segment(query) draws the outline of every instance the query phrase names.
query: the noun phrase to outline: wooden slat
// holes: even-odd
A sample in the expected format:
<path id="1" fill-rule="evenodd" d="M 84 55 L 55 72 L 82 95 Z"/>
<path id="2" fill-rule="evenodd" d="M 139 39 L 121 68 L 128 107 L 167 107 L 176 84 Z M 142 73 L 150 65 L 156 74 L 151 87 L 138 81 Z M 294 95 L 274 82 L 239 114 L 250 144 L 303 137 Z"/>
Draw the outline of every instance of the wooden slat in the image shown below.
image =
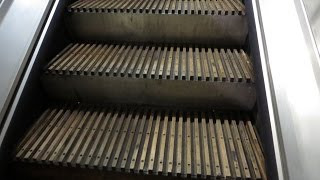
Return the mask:
<path id="1" fill-rule="evenodd" d="M 157 68 L 157 67 L 159 63 L 161 52 L 161 47 L 158 47 L 156 51 L 154 53 L 152 60 L 152 65 L 150 65 L 150 69 L 149 69 L 147 78 L 153 78 L 154 80 L 156 72 Z"/>
<path id="2" fill-rule="evenodd" d="M 67 62 L 66 63 L 66 64 L 60 69 L 59 74 L 63 74 L 69 72 L 69 68 L 76 67 L 75 64 L 77 64 L 77 63 L 82 61 L 86 53 L 92 48 L 91 45 L 92 44 L 87 44 L 80 50 L 79 51 L 79 52 Z"/>
<path id="3" fill-rule="evenodd" d="M 80 165 L 83 169 L 85 167 L 84 163 L 85 159 L 87 156 L 89 152 L 89 147 L 90 147 L 92 143 L 92 139 L 95 139 L 96 135 L 99 130 L 98 128 L 100 125 L 104 115 L 105 110 L 104 109 L 101 113 L 100 109 L 99 112 L 96 113 L 96 116 L 91 116 L 93 117 L 89 120 L 92 121 L 94 121 L 94 123 L 92 127 L 90 128 L 86 137 L 79 153 L 78 157 L 76 157 L 75 162 L 76 165 Z"/>
<path id="4" fill-rule="evenodd" d="M 200 137 L 201 135 L 200 141 L 202 153 L 201 154 L 201 160 L 202 164 L 201 169 L 202 169 L 201 176 L 202 178 L 206 178 L 209 177 L 214 178 L 214 177 L 211 173 L 211 168 L 209 152 L 209 144 L 208 140 L 207 127 L 205 114 L 203 111 L 201 114 L 201 124 L 199 124 L 200 128 Z"/>
<path id="5" fill-rule="evenodd" d="M 186 69 L 187 65 L 186 63 L 187 59 L 187 54 L 186 49 L 187 48 L 183 47 L 182 52 L 181 59 L 180 57 L 179 70 L 179 80 L 184 80 L 186 79 L 187 67 Z"/>
<path id="6" fill-rule="evenodd" d="M 195 80 L 202 80 L 203 76 L 203 73 L 201 65 L 201 61 L 200 57 L 199 48 L 195 48 L 194 57 L 195 73 L 196 77 L 195 75 Z"/>
<path id="7" fill-rule="evenodd" d="M 140 114 L 139 110 L 138 112 L 135 113 L 135 116 L 132 121 L 129 127 L 128 131 L 124 140 L 124 145 L 123 143 L 121 154 L 120 154 L 118 159 L 119 159 L 116 166 L 116 171 L 120 172 L 121 171 L 125 169 L 125 166 L 128 161 L 129 161 L 128 157 L 130 152 L 131 145 L 133 141 L 134 136 L 136 131 L 136 126 L 138 122 Z"/>
<path id="8" fill-rule="evenodd" d="M 110 71 L 110 75 L 117 76 L 118 76 L 122 68 L 122 66 L 124 66 L 125 65 L 128 58 L 129 53 L 132 48 L 130 44 L 129 46 L 125 47 L 125 48 L 124 52 L 120 55 L 118 62 L 116 62 Z"/>
<path id="9" fill-rule="evenodd" d="M 167 176 L 169 171 L 171 173 L 173 172 L 174 160 L 174 151 L 176 147 L 175 146 L 175 139 L 176 133 L 175 135 L 176 127 L 176 117 L 175 112 L 172 112 L 171 121 L 169 121 L 168 131 L 166 141 L 165 159 L 166 159 L 163 171 L 163 175 Z"/>
<path id="10" fill-rule="evenodd" d="M 151 173 L 155 164 L 155 159 L 156 149 L 157 151 L 156 147 L 158 139 L 158 136 L 160 129 L 159 130 L 160 125 L 161 115 L 160 113 L 162 112 L 157 112 L 157 116 L 154 124 L 152 128 L 151 135 L 149 142 L 148 153 L 147 152 L 146 162 L 143 169 L 144 174 L 148 174 Z"/>
<path id="11" fill-rule="evenodd" d="M 61 141 L 59 141 L 57 146 L 53 154 L 52 152 L 50 159 L 49 157 L 49 161 L 54 163 L 54 164 L 58 165 L 60 163 L 57 160 L 57 159 L 60 155 L 64 147 L 67 143 L 67 141 L 70 136 L 74 131 L 76 128 L 76 127 L 80 121 L 82 116 L 83 116 L 84 112 L 82 109 L 78 114 L 77 110 L 74 110 L 75 114 L 77 114 L 74 118 L 71 115 L 70 118 L 72 123 L 68 129 L 67 129 L 66 133 L 63 133 L 63 137 L 62 137 Z"/>
<path id="12" fill-rule="evenodd" d="M 209 144 L 211 148 L 210 149 L 211 159 L 211 163 L 213 168 L 212 169 L 214 177 L 221 177 L 222 175 L 220 159 L 219 157 L 218 144 L 217 144 L 218 142 L 216 134 L 216 129 L 213 122 L 214 121 L 211 113 L 209 113 L 208 116 L 209 119 L 208 134 L 210 138 Z"/>
<path id="13" fill-rule="evenodd" d="M 186 140 L 182 141 L 186 143 L 184 147 L 183 145 L 183 150 L 185 150 L 184 157 L 184 171 L 182 175 L 183 177 L 187 177 L 188 174 L 191 175 L 191 169 L 192 165 L 191 160 L 191 156 L 192 152 L 191 147 L 191 124 L 190 115 L 191 114 L 187 113 L 187 119 L 185 127 L 185 139 Z"/>
<path id="14" fill-rule="evenodd" d="M 110 63 L 109 62 L 107 67 L 106 65 L 107 68 L 104 73 L 108 76 L 109 75 L 111 75 L 112 71 L 114 68 L 114 66 L 118 63 L 119 63 L 120 60 L 119 60 L 121 56 L 122 55 L 125 48 L 125 45 L 122 45 L 120 49 L 115 52 L 111 58 Z"/>
<path id="15" fill-rule="evenodd" d="M 225 140 L 225 136 L 224 138 L 222 126 L 220 118 L 217 118 L 216 121 L 216 128 L 217 138 L 219 154 L 221 162 L 222 176 L 223 174 L 224 178 L 231 178 L 231 174 L 230 167 L 228 160 L 228 157 L 226 149 Z"/>
<path id="16" fill-rule="evenodd" d="M 143 116 L 139 119 L 139 123 L 138 128 L 134 136 L 134 140 L 136 140 L 132 143 L 132 147 L 131 147 L 129 156 L 128 161 L 126 165 L 125 170 L 127 172 L 133 171 L 135 165 L 137 161 L 138 163 L 138 152 L 144 144 L 143 145 L 142 139 L 143 133 L 146 126 L 145 126 L 147 115 L 147 110 L 145 110 L 142 115 Z"/>
<path id="17" fill-rule="evenodd" d="M 108 66 L 112 61 L 112 58 L 113 60 L 115 56 L 117 51 L 118 51 L 120 45 L 116 45 L 115 47 L 111 49 L 111 46 L 110 49 L 110 54 L 108 51 L 108 56 L 106 56 L 106 58 L 102 63 L 102 64 L 99 69 L 98 71 L 99 75 L 105 74 L 104 73 L 105 71 Z"/>
<path id="18" fill-rule="evenodd" d="M 79 74 L 83 74 L 82 73 L 85 69 L 83 68 L 89 67 L 92 62 L 93 64 L 94 59 L 92 58 L 96 57 L 97 54 L 100 54 L 99 50 L 100 52 L 102 48 L 102 46 L 100 43 L 97 47 L 92 50 L 92 54 L 91 51 L 84 60 L 78 67 L 76 70 L 76 72 L 79 76 Z"/>
<path id="19" fill-rule="evenodd" d="M 218 68 L 217 67 L 219 74 L 219 75 L 221 79 L 221 81 L 226 81 L 227 78 L 226 73 L 223 66 L 221 59 L 220 54 L 218 51 L 218 49 L 214 49 L 214 58 L 217 62 L 217 66 Z"/>
<path id="20" fill-rule="evenodd" d="M 208 66 L 207 56 L 205 50 L 205 48 L 202 48 L 201 51 L 201 64 L 202 76 L 202 80 L 205 81 L 209 81 L 210 79 L 210 74 Z"/>
<path id="21" fill-rule="evenodd" d="M 168 56 L 167 54 L 166 62 L 164 66 L 164 68 L 163 72 L 162 79 L 170 79 L 171 68 L 172 64 L 174 49 L 175 48 L 171 47 Z"/>
<path id="22" fill-rule="evenodd" d="M 250 82 L 251 80 L 250 74 L 249 73 L 246 67 L 246 66 L 243 61 L 242 61 L 240 56 L 237 50 L 235 49 L 233 50 L 235 54 L 235 58 L 238 63 L 239 65 L 240 63 L 239 70 L 240 68 L 243 73 L 246 80 L 246 82 Z"/>
<path id="23" fill-rule="evenodd" d="M 193 49 L 191 48 L 189 48 L 188 55 L 188 61 L 189 77 L 188 76 L 187 80 L 192 80 L 197 79 L 195 78 L 196 74 L 195 74 L 196 72 L 194 64 Z"/>
<path id="24" fill-rule="evenodd" d="M 159 142 L 159 146 L 157 146 L 157 151 L 159 152 L 157 160 L 156 159 L 155 163 L 156 164 L 153 169 L 153 174 L 155 174 L 162 173 L 164 164 L 165 163 L 164 160 L 165 160 L 164 157 L 166 141 L 167 132 L 168 124 L 168 120 L 169 116 L 168 112 L 165 112 L 164 119 L 162 122 L 162 126 L 158 136 Z"/>
<path id="25" fill-rule="evenodd" d="M 129 113 L 124 121 L 122 126 L 119 132 L 119 134 L 114 146 L 113 151 L 110 157 L 109 164 L 108 162 L 107 169 L 109 170 L 113 170 L 111 169 L 116 168 L 117 162 L 119 161 L 121 150 L 122 149 L 124 144 L 125 138 L 129 132 L 130 135 L 130 132 L 128 131 L 130 122 L 132 122 L 133 113 L 133 109 L 132 108 L 129 112 Z"/>
<path id="26" fill-rule="evenodd" d="M 88 155 L 88 156 L 85 160 L 84 164 L 90 168 L 93 169 L 94 166 L 93 165 L 91 162 L 95 160 L 96 157 L 97 159 L 97 151 L 102 144 L 101 142 L 102 142 L 103 137 L 106 133 L 108 130 L 108 125 L 110 124 L 110 120 L 112 113 L 112 109 L 106 112 L 106 116 L 105 117 L 101 123 L 101 126 L 98 127 L 97 132 L 99 134 L 97 134 L 91 147 L 90 148 Z M 98 156 L 100 156 L 99 154 Z"/>
<path id="27" fill-rule="evenodd" d="M 138 156 L 134 170 L 135 173 L 139 173 L 141 170 L 142 172 L 146 163 L 146 159 L 148 147 L 149 142 L 151 134 L 151 129 L 153 124 L 154 118 L 153 109 L 150 113 L 149 119 L 148 119 L 146 127 L 144 130 L 143 145 L 140 149 L 139 151 L 141 151 Z"/>
<path id="28" fill-rule="evenodd" d="M 91 113 L 92 108 L 89 108 L 81 119 L 79 124 L 71 137 L 68 142 L 62 153 L 58 159 L 56 163 L 62 164 L 63 166 L 67 166 L 67 162 L 64 160 L 68 158 L 66 157 L 72 156 L 71 152 L 72 148 L 75 144 L 76 141 L 75 141 L 78 136 L 79 138 L 78 134 L 80 134 L 84 126 L 88 123 L 87 119 Z"/>
<path id="29" fill-rule="evenodd" d="M 61 72 L 61 71 L 69 62 L 70 61 L 76 56 L 78 55 L 79 51 L 81 51 L 81 50 L 85 45 L 86 44 L 81 44 L 78 46 L 74 48 L 76 49 L 72 50 L 72 51 L 69 55 L 57 64 L 56 65 L 54 68 L 55 73 L 57 73 L 57 74 Z"/>
<path id="30" fill-rule="evenodd" d="M 125 72 L 128 72 L 129 69 L 128 69 L 132 60 L 134 57 L 134 55 L 137 49 L 137 46 L 134 46 L 130 51 L 128 54 L 127 58 L 124 62 L 124 64 L 121 69 L 120 71 L 120 75 L 123 77 L 126 75 Z"/>
<path id="31" fill-rule="evenodd" d="M 75 59 L 75 61 L 70 67 L 67 72 L 67 73 L 72 74 L 74 74 L 78 72 L 74 70 L 78 69 L 76 68 L 81 68 L 81 64 L 87 62 L 85 61 L 91 58 L 89 57 L 91 57 L 93 53 L 94 55 L 94 50 L 97 49 L 96 44 L 94 44 L 90 46 L 80 57 L 81 58 Z"/>
<path id="32" fill-rule="evenodd" d="M 73 52 L 73 50 L 79 45 L 77 44 L 70 44 L 67 46 L 59 53 L 46 65 L 45 69 L 49 70 L 47 71 L 52 71 L 55 67 L 58 64 L 66 58 L 69 54 Z"/>
<path id="33" fill-rule="evenodd" d="M 135 77 L 137 77 L 138 79 L 140 72 L 143 72 L 143 66 L 145 63 L 147 54 L 149 50 L 149 49 L 148 45 L 143 51 L 139 59 L 139 60 L 136 65 L 133 71 L 134 74 L 136 74 L 132 76 Z"/>
<path id="34" fill-rule="evenodd" d="M 106 152 L 105 150 L 107 146 L 108 148 L 108 142 L 110 142 L 111 134 L 115 128 L 116 122 L 119 115 L 120 114 L 119 109 L 118 109 L 113 112 L 112 117 L 109 124 L 107 130 L 106 128 L 106 132 L 104 135 L 100 146 L 97 150 L 96 158 L 94 160 L 92 165 L 90 166 L 97 167 L 100 169 L 102 169 L 102 164 L 104 160 L 106 157 Z"/>
<path id="35" fill-rule="evenodd" d="M 159 63 L 157 64 L 159 64 L 157 68 L 155 79 L 161 79 L 163 78 L 163 74 L 165 70 L 164 71 L 164 66 L 166 61 L 167 51 L 167 47 L 165 46 L 161 53 L 161 58 Z"/>
<path id="36" fill-rule="evenodd" d="M 251 177 L 246 158 L 241 140 L 237 126 L 236 121 L 234 120 L 232 120 L 231 129 L 233 135 L 236 142 L 236 148 L 239 160 L 240 162 L 241 160 L 240 166 L 242 174 L 242 178 L 247 179 L 249 179 Z"/>
<path id="37" fill-rule="evenodd" d="M 244 145 L 244 149 L 246 156 L 250 172 L 252 178 L 257 179 L 261 179 L 261 175 L 258 167 L 256 159 L 251 146 L 250 145 L 250 141 L 248 135 L 247 135 L 244 123 L 241 120 L 238 127 L 240 135 L 242 142 Z"/>
<path id="38" fill-rule="evenodd" d="M 171 74 L 170 78 L 171 80 L 178 79 L 179 77 L 179 73 L 180 57 L 180 49 L 178 46 L 174 54 L 174 60 L 172 62 Z"/>
<path id="39" fill-rule="evenodd" d="M 207 55 L 208 59 L 207 57 L 208 63 L 207 61 L 210 73 L 210 80 L 213 81 L 217 81 L 218 79 L 219 78 L 217 69 L 215 59 L 213 57 L 212 51 L 209 47 L 208 50 Z"/>
<path id="40" fill-rule="evenodd" d="M 81 133 L 77 140 L 76 139 L 76 144 L 73 144 L 72 146 L 72 150 L 69 156 L 68 155 L 65 163 L 66 165 L 70 165 L 74 167 L 76 166 L 75 160 L 78 158 L 78 154 L 80 153 L 81 147 L 82 147 L 89 132 L 94 123 L 93 124 L 93 120 L 96 116 L 98 112 L 99 111 L 92 112 L 90 112 L 90 117 L 88 113 L 86 115 L 88 116 L 85 116 L 87 122 L 86 125 L 81 132 Z"/>
<path id="41" fill-rule="evenodd" d="M 88 69 L 87 67 L 84 72 L 86 73 L 84 74 L 88 74 L 90 73 L 91 75 L 95 75 L 97 73 L 98 69 L 99 66 L 100 68 L 100 64 L 104 63 L 104 61 L 103 61 L 111 51 L 113 47 L 113 45 L 109 46 L 105 46 L 103 47 L 103 51 L 98 54 L 94 59 L 91 65 L 91 62 L 89 67 L 88 65 Z M 91 66 L 92 64 L 92 68 Z"/>
<path id="42" fill-rule="evenodd" d="M 178 114 L 177 118 L 178 118 L 177 126 L 175 132 L 176 130 L 176 135 L 175 139 L 177 143 L 176 144 L 174 152 L 175 153 L 174 158 L 175 156 L 174 163 L 173 172 L 173 176 L 176 176 L 181 174 L 182 172 L 182 158 L 184 157 L 182 143 L 183 145 L 183 136 L 184 138 L 183 129 L 183 115 L 181 111 Z"/>
<path id="43" fill-rule="evenodd" d="M 142 77 L 146 78 L 148 74 L 148 72 L 150 72 L 152 64 L 152 60 L 154 59 L 152 59 L 155 49 L 155 48 L 153 45 L 151 49 L 148 53 L 145 63 L 146 64 L 142 67 L 143 71 L 141 71 L 139 77 L 142 78 Z"/>
<path id="44" fill-rule="evenodd" d="M 69 116 L 71 112 L 70 109 L 69 109 L 65 111 L 62 108 L 55 117 L 51 124 L 49 124 L 48 128 L 46 128 L 45 133 L 43 133 L 39 139 L 38 144 L 39 142 L 40 146 L 31 159 L 31 161 L 34 161 L 41 162 L 41 158 L 42 156 L 46 151 L 48 147 L 51 143 L 53 141 L 52 137 L 55 137 L 55 135 L 57 131 L 57 129 L 60 129 L 65 119 Z M 29 155 L 31 155 L 31 151 L 29 151 L 25 157 L 26 158 L 28 158 Z M 34 149 L 34 151 L 36 146 L 33 146 L 31 150 Z M 37 145 L 37 143 L 34 144 Z M 40 143 L 41 140 L 41 145 Z"/>
<path id="45" fill-rule="evenodd" d="M 254 129 L 250 121 L 246 121 L 246 125 L 247 131 L 251 145 L 257 161 L 262 179 L 266 180 L 267 178 L 266 171 L 265 162 L 262 150 L 261 149 L 258 139 L 256 136 Z"/>
<path id="46" fill-rule="evenodd" d="M 230 60 L 228 59 L 224 49 L 221 49 L 220 53 L 221 55 L 222 61 L 225 65 L 227 71 L 227 75 L 230 81 L 233 82 L 235 78 L 235 76 L 231 67 Z"/>
<path id="47" fill-rule="evenodd" d="M 183 9 L 182 14 L 188 14 L 188 1 L 183 1 Z"/>
<path id="48" fill-rule="evenodd" d="M 193 158 L 191 164 L 192 162 L 192 166 L 191 177 L 195 178 L 199 176 L 201 173 L 201 160 L 200 153 L 201 155 L 200 149 L 199 132 L 199 128 L 198 113 L 194 113 L 194 121 L 192 124 L 192 144 L 191 149 L 192 147 L 192 156 Z"/>
<path id="49" fill-rule="evenodd" d="M 122 113 L 119 119 L 117 119 L 115 127 L 111 133 L 110 139 L 108 140 L 108 144 L 107 146 L 108 148 L 105 155 L 101 165 L 99 166 L 103 166 L 99 169 L 106 168 L 110 168 L 109 163 L 110 162 L 112 162 L 112 153 L 115 147 L 116 141 L 118 137 L 121 132 L 121 128 L 123 125 L 121 124 L 123 124 L 126 113 L 123 113 Z M 125 112 L 125 110 L 123 111 Z"/>
<path id="50" fill-rule="evenodd" d="M 243 78 L 241 73 L 238 67 L 238 65 L 237 65 L 234 57 L 233 54 L 230 49 L 227 49 L 227 53 L 233 68 L 235 71 L 236 77 L 238 82 L 242 82 Z"/>
<path id="51" fill-rule="evenodd" d="M 183 1 L 181 0 L 179 0 L 177 6 L 177 13 L 180 14 L 182 13 L 182 7 Z"/>
<path id="52" fill-rule="evenodd" d="M 53 108 L 55 109 L 48 109 L 43 113 L 32 127 L 28 132 L 23 139 L 19 144 L 16 149 L 17 149 L 16 152 L 17 152 L 15 158 L 20 159 L 24 156 L 25 153 L 29 151 L 29 149 L 35 142 L 43 131 L 51 121 L 51 119 L 55 114 L 57 110 L 57 109 Z"/>
<path id="53" fill-rule="evenodd" d="M 230 128 L 228 119 L 226 118 L 224 118 L 223 128 L 224 134 L 226 138 L 226 143 L 228 156 L 229 160 L 230 168 L 232 175 L 233 178 L 237 179 L 241 178 L 241 174 L 239 164 L 238 158 L 236 152 L 234 143 Z"/>

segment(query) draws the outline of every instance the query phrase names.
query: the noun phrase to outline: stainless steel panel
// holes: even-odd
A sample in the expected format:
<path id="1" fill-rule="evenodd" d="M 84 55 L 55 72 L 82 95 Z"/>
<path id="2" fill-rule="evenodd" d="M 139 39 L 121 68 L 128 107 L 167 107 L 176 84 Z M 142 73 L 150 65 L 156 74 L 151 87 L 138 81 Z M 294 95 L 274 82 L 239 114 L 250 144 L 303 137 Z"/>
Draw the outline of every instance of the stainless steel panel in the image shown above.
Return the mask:
<path id="1" fill-rule="evenodd" d="M 320 9 L 320 1 L 316 0 L 303 0 L 303 5 L 304 3 L 305 10 L 308 20 L 308 22 L 307 23 L 311 26 L 306 26 L 307 29 L 309 27 L 312 32 L 312 34 L 318 50 L 319 55 L 320 53 L 320 13 L 319 15 Z"/>
<path id="2" fill-rule="evenodd" d="M 20 78 L 24 71 L 25 67 L 28 62 L 29 58 L 44 22 L 51 4 L 53 0 L 32 0 L 28 1 L 22 0 L 17 0 L 13 1 L 7 0 L 2 2 L 0 9 L 0 74 L 0 125 L 4 117 Z"/>
<path id="3" fill-rule="evenodd" d="M 315 46 L 303 5 L 300 0 L 284 0 L 280 1 L 274 0 L 262 0 L 258 1 L 252 1 L 254 11 L 257 34 L 257 39 L 260 59 L 265 88 L 266 102 L 272 133 L 273 145 L 275 154 L 278 176 L 279 179 L 318 179 L 320 175 L 318 168 L 320 165 L 320 147 L 319 143 L 320 111 L 320 90 L 319 92 L 320 78 L 319 55 Z"/>

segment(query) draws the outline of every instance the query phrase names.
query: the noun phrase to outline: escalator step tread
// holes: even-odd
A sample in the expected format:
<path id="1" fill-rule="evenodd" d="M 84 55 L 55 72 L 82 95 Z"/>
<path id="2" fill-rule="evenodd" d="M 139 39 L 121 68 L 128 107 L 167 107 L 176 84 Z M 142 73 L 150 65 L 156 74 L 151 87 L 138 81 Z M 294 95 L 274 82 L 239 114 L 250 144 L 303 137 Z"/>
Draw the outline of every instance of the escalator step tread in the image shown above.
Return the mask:
<path id="1" fill-rule="evenodd" d="M 250 59 L 246 53 L 241 49 L 226 49 L 208 48 L 187 46 L 149 45 L 119 44 L 97 44 L 75 43 L 68 46 L 55 57 L 45 68 L 46 73 L 50 75 L 78 75 L 101 76 L 124 77 L 130 77 L 152 79 L 159 79 L 197 81 L 204 81 L 213 82 L 217 81 L 250 83 L 254 82 L 253 67 Z"/>
<path id="2" fill-rule="evenodd" d="M 148 1 L 144 0 L 90 0 L 92 1 L 84 0 L 80 0 L 71 4 L 67 8 L 69 12 L 95 12 L 118 13 L 116 12 L 125 13 L 141 13 L 164 14 L 188 14 L 211 15 L 245 15 L 245 6 L 241 0 L 152 0 Z"/>
<path id="3" fill-rule="evenodd" d="M 203 111 L 195 110 L 186 110 L 146 107 L 116 106 L 98 106 L 78 104 L 74 105 L 69 104 L 62 106 L 53 106 L 45 111 L 27 133 L 17 147 L 15 159 L 18 161 L 72 167 L 88 168 L 131 173 L 200 178 L 231 178 L 258 179 L 265 178 L 264 156 L 249 115 L 244 112 L 216 112 L 212 110 Z"/>

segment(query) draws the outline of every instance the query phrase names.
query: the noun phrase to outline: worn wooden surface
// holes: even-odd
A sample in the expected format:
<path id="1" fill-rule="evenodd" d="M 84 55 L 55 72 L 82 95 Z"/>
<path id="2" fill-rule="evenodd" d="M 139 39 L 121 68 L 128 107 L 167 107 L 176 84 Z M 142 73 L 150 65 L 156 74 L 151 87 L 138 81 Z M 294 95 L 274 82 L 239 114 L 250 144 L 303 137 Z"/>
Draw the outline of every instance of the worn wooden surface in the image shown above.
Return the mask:
<path id="1" fill-rule="evenodd" d="M 49 108 L 39 118 L 17 147 L 15 160 L 25 162 L 31 162 L 39 164 L 95 169 L 106 171 L 129 172 L 140 174 L 150 174 L 157 175 L 200 178 L 261 179 L 266 177 L 263 152 L 260 146 L 257 135 L 247 113 L 215 113 L 211 111 L 187 111 L 153 108 L 109 107 L 96 107 L 85 105 L 66 106 Z"/>

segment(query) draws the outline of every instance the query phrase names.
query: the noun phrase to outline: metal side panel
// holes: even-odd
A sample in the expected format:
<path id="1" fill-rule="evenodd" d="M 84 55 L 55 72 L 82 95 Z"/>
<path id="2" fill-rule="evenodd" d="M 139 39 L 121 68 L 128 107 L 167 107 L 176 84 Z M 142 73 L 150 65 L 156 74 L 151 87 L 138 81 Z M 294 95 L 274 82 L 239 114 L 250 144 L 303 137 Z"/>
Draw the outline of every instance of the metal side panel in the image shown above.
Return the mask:
<path id="1" fill-rule="evenodd" d="M 10 92 L 14 92 L 13 97 L 2 124 L 0 138 L 0 173 L 1 179 L 16 179 L 12 176 L 17 175 L 9 170 L 11 158 L 10 157 L 12 150 L 15 147 L 18 140 L 32 121 L 32 120 L 41 110 L 47 101 L 47 100 L 40 86 L 40 72 L 46 60 L 51 57 L 64 46 L 66 42 L 63 30 L 60 24 L 62 18 L 61 13 L 65 6 L 66 1 L 57 1 L 22 1 L 11 1 L 10 11 L 12 10 L 11 14 L 14 14 L 15 19 L 10 21 L 16 28 L 11 29 L 6 33 L 0 35 L 2 38 L 6 39 L 5 43 L 1 43 L 2 48 L 0 51 L 4 51 L 11 54 L 20 52 L 20 46 L 14 47 L 7 45 L 16 38 L 21 43 L 23 39 L 19 36 L 24 33 L 29 28 L 36 28 L 34 24 L 28 24 L 31 20 L 26 17 L 37 15 L 42 17 L 39 27 L 39 31 L 37 35 L 31 35 L 27 37 L 35 41 L 36 45 L 24 44 L 26 49 L 30 48 L 29 54 L 21 54 L 17 57 L 23 58 L 19 60 L 26 60 L 24 69 L 16 64 L 18 70 L 20 67 L 23 72 L 23 76 L 20 78 L 13 76 L 18 83 L 16 89 L 12 88 Z M 1 76 L 6 76 L 5 71 L 14 65 L 9 64 L 3 66 L 2 63 L 7 61 L 2 60 L 2 53 L 1 56 Z M 46 7 L 46 10 L 40 15 L 36 12 L 42 8 L 41 4 Z M 9 59 L 9 62 L 15 62 L 15 59 Z M 12 9 L 14 4 L 19 7 Z M 19 8 L 24 12 L 19 14 Z M 2 22 L 3 24 L 6 20 L 4 18 Z M 6 4 L 4 3 L 1 8 Z M 46 2 L 46 5 L 42 4 Z"/>
<path id="2" fill-rule="evenodd" d="M 28 59 L 32 51 L 48 12 L 53 1 L 51 0 L 32 0 L 28 1 L 22 0 L 16 0 L 14 1 L 6 0 L 1 3 L 0 10 L 0 82 L 0 126 L 4 117 L 20 78 L 28 61 Z"/>
<path id="3" fill-rule="evenodd" d="M 265 89 L 267 113 L 270 118 L 270 124 L 272 131 L 272 138 L 274 143 L 275 163 L 277 167 L 278 179 L 319 179 L 320 151 L 319 139 L 320 115 L 320 78 L 319 55 L 316 48 L 314 37 L 311 32 L 310 28 L 303 4 L 301 0 L 284 0 L 280 1 L 274 0 L 256 0 L 252 2 L 257 32 L 257 44 L 250 44 L 253 51 L 257 50 L 260 57 Z"/>
<path id="4" fill-rule="evenodd" d="M 320 53 L 320 17 L 319 15 L 320 1 L 316 0 L 303 0 L 304 8 L 305 6 L 307 16 L 309 21 L 310 26 L 310 30 L 312 30 L 312 33 L 317 47 L 319 55 Z"/>

